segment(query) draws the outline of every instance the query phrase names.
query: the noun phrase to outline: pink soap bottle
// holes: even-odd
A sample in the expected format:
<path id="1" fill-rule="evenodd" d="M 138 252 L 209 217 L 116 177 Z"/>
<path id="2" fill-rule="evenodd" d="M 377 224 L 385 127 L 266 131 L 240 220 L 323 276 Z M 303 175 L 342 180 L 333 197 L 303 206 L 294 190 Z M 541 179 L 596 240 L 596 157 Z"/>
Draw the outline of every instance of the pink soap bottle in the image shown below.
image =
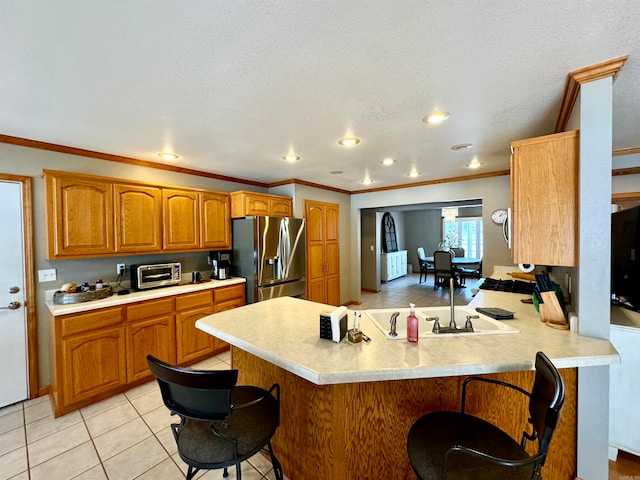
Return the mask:
<path id="1" fill-rule="evenodd" d="M 414 309 L 415 305 L 411 303 L 410 306 L 410 312 L 407 318 L 407 338 L 408 342 L 417 343 L 418 341 L 418 319 L 415 314 Z"/>

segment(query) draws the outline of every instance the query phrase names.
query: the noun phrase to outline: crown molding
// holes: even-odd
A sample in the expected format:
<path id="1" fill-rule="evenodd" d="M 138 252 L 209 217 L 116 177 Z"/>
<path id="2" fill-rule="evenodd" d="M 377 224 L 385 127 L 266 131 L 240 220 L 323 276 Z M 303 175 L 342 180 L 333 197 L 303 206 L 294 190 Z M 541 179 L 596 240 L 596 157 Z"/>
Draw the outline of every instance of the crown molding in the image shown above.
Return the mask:
<path id="1" fill-rule="evenodd" d="M 0 134 L 0 143 L 3 143 L 73 155 L 145 167 L 199 176 L 219 180 L 244 184 L 264 188 L 269 188 L 266 183 L 259 182 L 202 171 L 171 165 L 100 152 L 35 140 Z"/>
<path id="2" fill-rule="evenodd" d="M 454 177 L 418 182 L 414 183 L 391 186 L 367 189 L 363 190 L 353 191 L 352 194 L 359 194 L 377 192 L 392 190 L 439 184 L 480 179 L 501 176 L 510 175 L 510 170 L 500 170 L 502 171 L 489 172 L 481 174 Z"/>
<path id="3" fill-rule="evenodd" d="M 569 73 L 561 106 L 555 129 L 556 134 L 565 130 L 570 117 L 582 84 L 611 76 L 615 79 L 620 70 L 628 58 L 628 56 L 624 56 L 604 62 L 580 69 L 573 72 Z"/>
<path id="4" fill-rule="evenodd" d="M 626 149 L 615 150 L 612 152 L 612 156 L 620 156 L 625 155 L 640 154 L 640 147 L 636 147 L 632 148 L 628 148 Z"/>

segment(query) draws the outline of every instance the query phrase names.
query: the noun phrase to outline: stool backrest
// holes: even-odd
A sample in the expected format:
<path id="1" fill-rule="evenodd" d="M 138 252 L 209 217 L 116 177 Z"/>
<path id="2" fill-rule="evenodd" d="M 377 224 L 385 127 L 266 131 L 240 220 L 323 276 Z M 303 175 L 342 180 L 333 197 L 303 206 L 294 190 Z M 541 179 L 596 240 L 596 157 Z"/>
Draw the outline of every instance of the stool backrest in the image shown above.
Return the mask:
<path id="1" fill-rule="evenodd" d="M 536 353 L 535 367 L 536 371 L 534 385 L 532 389 L 529 403 L 530 421 L 538 438 L 539 446 L 539 452 L 546 454 L 554 431 L 558 423 L 565 398 L 565 385 L 557 369 L 543 352 Z"/>
<path id="2" fill-rule="evenodd" d="M 147 359 L 148 365 L 158 382 L 164 403 L 169 410 L 190 418 L 215 421 L 226 420 L 231 414 L 231 392 L 237 382 L 238 370 L 195 370 L 173 366 L 162 361 L 148 354 Z"/>

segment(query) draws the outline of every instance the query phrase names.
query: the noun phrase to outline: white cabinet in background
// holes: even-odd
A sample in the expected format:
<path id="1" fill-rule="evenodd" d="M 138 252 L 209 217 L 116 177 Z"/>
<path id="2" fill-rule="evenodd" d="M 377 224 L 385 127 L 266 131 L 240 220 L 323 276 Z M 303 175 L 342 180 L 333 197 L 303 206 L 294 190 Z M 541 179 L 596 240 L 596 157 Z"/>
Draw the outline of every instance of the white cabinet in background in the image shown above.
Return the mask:
<path id="1" fill-rule="evenodd" d="M 640 314 L 626 310 L 612 308 L 610 334 L 610 340 L 620 355 L 621 363 L 610 366 L 609 436 L 609 458 L 615 461 L 618 449 L 636 455 L 640 455 L 640 411 L 637 407 L 637 403 L 640 396 L 640 382 L 638 382 L 638 373 L 640 367 Z"/>
<path id="2" fill-rule="evenodd" d="M 407 251 L 405 250 L 388 253 L 382 253 L 380 257 L 381 273 L 381 281 L 387 282 L 396 278 L 403 276 L 407 274 Z"/>

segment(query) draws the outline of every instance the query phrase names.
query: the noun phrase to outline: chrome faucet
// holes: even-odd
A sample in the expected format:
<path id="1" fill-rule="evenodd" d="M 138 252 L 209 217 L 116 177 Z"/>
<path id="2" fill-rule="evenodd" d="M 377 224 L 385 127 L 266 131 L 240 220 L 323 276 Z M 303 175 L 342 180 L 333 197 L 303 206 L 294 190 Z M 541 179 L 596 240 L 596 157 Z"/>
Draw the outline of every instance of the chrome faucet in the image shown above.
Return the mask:
<path id="1" fill-rule="evenodd" d="M 393 312 L 390 319 L 391 329 L 388 335 L 393 337 L 397 336 L 396 327 L 397 323 L 397 319 L 399 315 L 399 312 Z"/>
<path id="2" fill-rule="evenodd" d="M 454 279 L 452 276 L 450 279 L 450 313 L 451 317 L 449 327 L 454 329 L 458 328 L 457 327 L 455 320 L 454 294 Z"/>

